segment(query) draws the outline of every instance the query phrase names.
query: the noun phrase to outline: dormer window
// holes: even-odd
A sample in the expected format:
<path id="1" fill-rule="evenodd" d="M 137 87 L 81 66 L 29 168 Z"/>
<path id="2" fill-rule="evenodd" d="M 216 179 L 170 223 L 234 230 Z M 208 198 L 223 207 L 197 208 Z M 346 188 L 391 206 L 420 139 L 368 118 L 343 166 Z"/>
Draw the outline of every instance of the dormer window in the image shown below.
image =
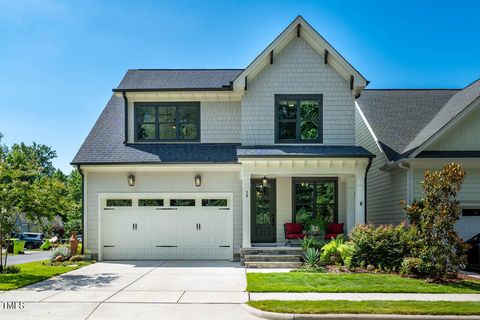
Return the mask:
<path id="1" fill-rule="evenodd" d="M 156 141 L 168 142 L 169 141 L 200 141 L 200 104 L 197 102 L 163 102 L 159 103 L 135 103 L 134 107 L 135 111 L 135 141 L 143 142 Z"/>
<path id="2" fill-rule="evenodd" d="M 275 143 L 323 143 L 323 120 L 322 95 L 313 95 L 309 94 L 303 95 L 286 95 L 280 94 L 275 96 Z"/>

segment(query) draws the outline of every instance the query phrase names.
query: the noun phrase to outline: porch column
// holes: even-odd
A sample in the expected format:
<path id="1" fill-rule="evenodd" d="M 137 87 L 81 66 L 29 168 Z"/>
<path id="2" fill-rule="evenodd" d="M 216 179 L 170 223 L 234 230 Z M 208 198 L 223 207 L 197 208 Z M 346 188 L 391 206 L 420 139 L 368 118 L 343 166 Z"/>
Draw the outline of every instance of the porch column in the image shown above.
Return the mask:
<path id="1" fill-rule="evenodd" d="M 251 247 L 251 203 L 250 199 L 251 183 L 251 174 L 242 174 L 241 179 L 242 177 L 242 200 L 243 222 L 242 248 L 246 248 Z"/>
<path id="2" fill-rule="evenodd" d="M 347 211 L 346 216 L 346 228 L 348 234 L 351 230 L 352 230 L 355 225 L 355 178 L 353 177 L 348 177 L 346 180 L 346 202 L 347 200 L 346 207 Z"/>
<path id="3" fill-rule="evenodd" d="M 360 172 L 362 173 L 357 173 L 355 176 L 355 225 L 360 224 L 365 224 L 365 208 L 364 199 L 365 201 L 364 192 L 364 185 L 365 187 L 364 180 L 364 172 Z"/>

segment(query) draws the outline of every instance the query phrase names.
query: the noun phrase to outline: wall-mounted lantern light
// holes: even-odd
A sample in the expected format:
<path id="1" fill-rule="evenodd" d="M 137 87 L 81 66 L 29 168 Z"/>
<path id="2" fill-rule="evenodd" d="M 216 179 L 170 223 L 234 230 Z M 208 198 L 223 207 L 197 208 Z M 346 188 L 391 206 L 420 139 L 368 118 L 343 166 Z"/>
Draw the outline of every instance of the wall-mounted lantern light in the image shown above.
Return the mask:
<path id="1" fill-rule="evenodd" d="M 135 176 L 133 175 L 129 175 L 127 179 L 128 185 L 130 186 L 134 186 L 135 184 Z"/>
<path id="2" fill-rule="evenodd" d="M 201 185 L 201 180 L 202 180 L 200 175 L 196 175 L 195 178 L 195 185 L 196 187 L 200 187 Z"/>
<path id="3" fill-rule="evenodd" d="M 268 185 L 268 180 L 266 176 L 264 175 L 262 179 L 262 185 L 263 187 L 267 187 Z"/>

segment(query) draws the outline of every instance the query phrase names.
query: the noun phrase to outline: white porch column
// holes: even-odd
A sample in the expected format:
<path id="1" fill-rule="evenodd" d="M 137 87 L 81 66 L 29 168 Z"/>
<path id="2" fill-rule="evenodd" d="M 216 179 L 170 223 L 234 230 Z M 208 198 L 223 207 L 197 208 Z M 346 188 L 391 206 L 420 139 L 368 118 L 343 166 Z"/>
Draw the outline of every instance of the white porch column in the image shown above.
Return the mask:
<path id="1" fill-rule="evenodd" d="M 361 173 L 356 173 L 355 178 L 355 225 L 360 224 L 365 224 L 365 208 L 364 199 L 365 201 L 364 193 L 365 189 L 364 178 L 364 172 L 359 172 Z"/>
<path id="2" fill-rule="evenodd" d="M 250 199 L 251 183 L 251 174 L 242 174 L 241 178 L 242 180 L 242 200 L 243 222 L 242 248 L 246 248 L 251 247 L 251 203 Z"/>
<path id="3" fill-rule="evenodd" d="M 354 177 L 350 177 L 346 179 L 346 202 L 347 200 L 346 207 L 346 229 L 348 233 L 352 230 L 355 225 L 355 179 Z"/>

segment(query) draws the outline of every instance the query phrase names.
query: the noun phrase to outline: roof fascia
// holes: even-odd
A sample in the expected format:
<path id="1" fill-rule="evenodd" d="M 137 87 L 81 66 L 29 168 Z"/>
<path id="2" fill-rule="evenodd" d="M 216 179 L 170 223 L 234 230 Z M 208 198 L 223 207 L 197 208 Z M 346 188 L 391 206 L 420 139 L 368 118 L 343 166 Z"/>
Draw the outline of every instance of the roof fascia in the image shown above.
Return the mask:
<path id="1" fill-rule="evenodd" d="M 356 100 L 355 99 L 355 104 L 356 108 L 360 115 L 363 121 L 371 135 L 373 139 L 381 153 L 385 154 L 383 149 L 378 139 L 368 121 Z"/>
<path id="2" fill-rule="evenodd" d="M 469 105 L 465 108 L 446 124 L 442 128 L 436 132 L 423 143 L 413 152 L 409 156 L 409 158 L 413 158 L 417 157 L 420 153 L 431 145 L 435 142 L 459 123 L 463 120 L 480 106 L 480 95 Z"/>

